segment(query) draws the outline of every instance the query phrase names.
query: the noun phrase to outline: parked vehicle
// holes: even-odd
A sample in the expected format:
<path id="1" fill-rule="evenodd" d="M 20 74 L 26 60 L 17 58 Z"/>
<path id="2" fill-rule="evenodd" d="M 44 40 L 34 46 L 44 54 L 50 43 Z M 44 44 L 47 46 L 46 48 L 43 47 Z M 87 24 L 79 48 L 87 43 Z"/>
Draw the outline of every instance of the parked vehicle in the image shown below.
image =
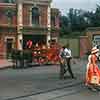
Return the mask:
<path id="1" fill-rule="evenodd" d="M 40 65 L 43 64 L 57 64 L 59 60 L 59 47 L 56 45 L 50 45 L 50 47 L 48 47 L 45 45 L 36 47 L 33 49 L 32 50 L 33 62 Z"/>
<path id="2" fill-rule="evenodd" d="M 57 44 L 53 43 L 53 44 L 51 43 L 49 47 L 46 45 L 45 44 L 41 45 L 37 44 L 34 46 L 32 44 L 31 48 L 29 44 L 29 49 L 28 46 L 23 50 L 13 50 L 12 55 L 13 62 L 15 63 L 14 67 L 17 68 L 15 67 L 20 67 L 18 68 L 23 67 L 29 67 L 27 66 L 31 65 L 35 64 L 34 65 L 36 64 L 40 65 L 49 64 L 57 64 L 59 61 L 59 52 L 60 48 L 58 44 L 56 43 Z"/>

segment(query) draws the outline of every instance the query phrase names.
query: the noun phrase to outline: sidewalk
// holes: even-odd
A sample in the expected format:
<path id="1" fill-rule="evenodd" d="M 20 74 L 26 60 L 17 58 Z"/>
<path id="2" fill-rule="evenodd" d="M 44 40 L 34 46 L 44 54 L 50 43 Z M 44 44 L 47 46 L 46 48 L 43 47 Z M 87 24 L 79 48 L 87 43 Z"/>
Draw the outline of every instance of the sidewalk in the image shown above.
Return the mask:
<path id="1" fill-rule="evenodd" d="M 1 69 L 12 68 L 12 66 L 13 64 L 11 60 L 4 59 L 0 59 L 0 71 Z M 87 60 L 85 59 L 73 59 L 72 62 L 73 64 L 77 64 L 81 66 L 82 66 L 82 65 L 87 63 Z"/>
<path id="2" fill-rule="evenodd" d="M 0 69 L 3 69 L 12 67 L 12 62 L 6 59 L 0 59 Z"/>

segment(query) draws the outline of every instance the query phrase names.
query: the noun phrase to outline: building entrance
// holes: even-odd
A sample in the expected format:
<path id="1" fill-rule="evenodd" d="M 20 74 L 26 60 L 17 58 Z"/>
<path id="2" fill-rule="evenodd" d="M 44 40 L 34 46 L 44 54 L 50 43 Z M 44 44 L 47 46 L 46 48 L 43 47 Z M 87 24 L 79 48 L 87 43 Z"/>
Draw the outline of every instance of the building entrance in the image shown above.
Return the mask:
<path id="1" fill-rule="evenodd" d="M 8 59 L 11 55 L 12 50 L 13 46 L 13 39 L 11 37 L 9 40 L 9 37 L 6 41 L 6 49 L 7 57 Z"/>
<path id="2" fill-rule="evenodd" d="M 30 42 L 32 46 L 33 44 L 33 46 L 37 44 L 35 43 L 42 44 L 46 44 L 46 35 L 23 35 L 23 49 L 27 48 L 27 42 L 30 41 L 32 42 Z"/>

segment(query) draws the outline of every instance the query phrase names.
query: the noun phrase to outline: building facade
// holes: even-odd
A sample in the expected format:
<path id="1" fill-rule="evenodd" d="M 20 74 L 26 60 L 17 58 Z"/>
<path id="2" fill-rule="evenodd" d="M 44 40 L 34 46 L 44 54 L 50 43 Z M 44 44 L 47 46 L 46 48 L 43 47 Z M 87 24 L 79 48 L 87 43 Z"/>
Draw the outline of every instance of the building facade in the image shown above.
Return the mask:
<path id="1" fill-rule="evenodd" d="M 7 53 L 11 52 L 12 48 L 16 48 L 17 49 L 22 50 L 26 47 L 26 43 L 29 39 L 33 41 L 33 44 L 36 44 L 37 42 L 41 42 L 47 45 L 49 45 L 49 43 L 48 41 L 52 39 L 56 39 L 56 41 L 57 41 L 59 34 L 58 35 L 59 25 L 59 10 L 55 9 L 51 9 L 51 0 L 1 0 L 0 3 L 0 39 L 0 57 L 4 57 Z M 55 19 L 52 19 L 52 16 L 55 16 Z M 52 28 L 52 26 L 55 31 L 51 31 Z M 53 11 L 53 15 L 52 13 Z"/>
<path id="2" fill-rule="evenodd" d="M 90 45 L 91 48 L 96 45 L 100 46 L 100 27 L 91 27 L 86 30 L 86 34 L 88 37 L 88 38 Z"/>
<path id="3" fill-rule="evenodd" d="M 58 41 L 59 37 L 59 33 L 60 25 L 60 18 L 61 12 L 60 14 L 59 9 L 55 8 L 51 8 L 51 38 L 54 40 Z"/>
<path id="4" fill-rule="evenodd" d="M 81 57 L 85 55 L 87 54 L 85 53 L 89 53 L 91 51 L 92 47 L 96 46 L 97 44 L 100 50 L 100 27 L 90 27 L 86 29 L 85 32 L 85 36 L 81 36 L 80 39 L 80 55 Z"/>

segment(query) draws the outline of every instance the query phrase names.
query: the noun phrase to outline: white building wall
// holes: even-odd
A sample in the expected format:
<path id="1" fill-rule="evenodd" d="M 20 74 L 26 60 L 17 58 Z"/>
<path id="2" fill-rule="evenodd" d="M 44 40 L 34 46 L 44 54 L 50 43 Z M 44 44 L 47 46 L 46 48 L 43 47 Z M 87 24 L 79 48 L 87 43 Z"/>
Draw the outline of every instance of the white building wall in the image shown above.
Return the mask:
<path id="1" fill-rule="evenodd" d="M 51 5 L 49 5 L 48 8 L 48 14 L 47 18 L 48 20 L 47 25 L 48 29 L 47 40 L 47 44 L 49 47 L 49 41 L 51 38 L 51 31 L 50 33 L 51 27 Z"/>
<path id="2" fill-rule="evenodd" d="M 17 30 L 18 28 L 17 32 L 18 30 L 17 43 L 17 49 L 22 50 L 23 48 L 23 43 L 22 45 L 23 38 L 21 30 L 23 25 L 23 12 L 22 14 L 23 10 L 23 5 L 20 1 L 18 4 L 18 14 L 17 19 L 18 23 L 17 21 L 18 25 Z"/>

